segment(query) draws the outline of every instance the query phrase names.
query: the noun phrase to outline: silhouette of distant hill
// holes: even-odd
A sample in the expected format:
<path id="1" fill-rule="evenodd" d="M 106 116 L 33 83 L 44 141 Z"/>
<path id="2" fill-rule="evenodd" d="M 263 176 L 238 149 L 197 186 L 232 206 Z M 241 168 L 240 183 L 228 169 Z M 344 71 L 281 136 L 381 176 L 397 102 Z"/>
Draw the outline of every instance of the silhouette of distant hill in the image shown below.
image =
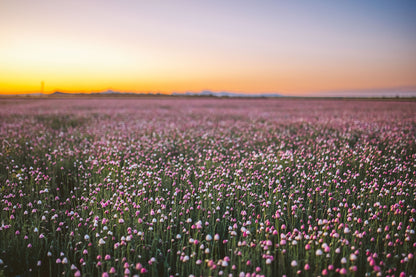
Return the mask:
<path id="1" fill-rule="evenodd" d="M 57 91 L 55 92 L 49 95 L 59 96 L 62 95 L 66 95 L 66 93 L 61 92 Z"/>

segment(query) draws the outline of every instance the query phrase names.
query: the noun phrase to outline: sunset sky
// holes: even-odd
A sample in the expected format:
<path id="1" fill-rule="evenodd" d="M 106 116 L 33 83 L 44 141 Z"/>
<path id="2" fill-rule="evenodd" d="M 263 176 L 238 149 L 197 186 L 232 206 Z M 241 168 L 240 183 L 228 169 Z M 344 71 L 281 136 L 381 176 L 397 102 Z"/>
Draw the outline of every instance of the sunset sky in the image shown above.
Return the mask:
<path id="1" fill-rule="evenodd" d="M 279 93 L 287 95 L 312 95 L 318 93 L 334 95 L 347 92 L 416 91 L 416 0 L 332 1 L 132 1 L 120 0 L 76 1 L 9 0 L 0 2 L 0 93 L 9 94 L 39 92 L 43 80 L 45 94 L 55 91 L 82 92 L 111 90 L 131 92 L 160 92 L 164 93 L 207 90 L 255 93 Z"/>

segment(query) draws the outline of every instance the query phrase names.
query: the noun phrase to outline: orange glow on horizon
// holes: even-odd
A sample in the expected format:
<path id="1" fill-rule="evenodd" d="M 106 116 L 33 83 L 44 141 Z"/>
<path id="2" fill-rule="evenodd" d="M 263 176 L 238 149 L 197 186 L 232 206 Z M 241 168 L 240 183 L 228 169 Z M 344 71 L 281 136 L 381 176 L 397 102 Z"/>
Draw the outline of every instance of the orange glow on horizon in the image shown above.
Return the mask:
<path id="1" fill-rule="evenodd" d="M 311 92 L 353 90 L 367 90 L 383 88 L 412 87 L 412 83 L 406 83 L 406 72 L 397 72 L 398 82 L 391 82 L 391 76 L 383 76 L 382 72 L 375 78 L 370 78 L 362 74 L 351 74 L 347 72 L 336 74 L 328 74 L 324 72 L 312 73 L 292 72 L 278 72 L 275 77 L 273 74 L 253 76 L 249 72 L 231 76 L 219 71 L 208 73 L 204 76 L 191 76 L 187 78 L 180 74 L 176 77 L 172 72 L 159 76 L 155 73 L 143 76 L 139 73 L 135 76 L 134 72 L 129 72 L 129 75 L 118 74 L 114 72 L 103 72 L 92 74 L 82 74 L 82 70 L 73 69 L 59 70 L 55 72 L 45 70 L 36 72 L 32 71 L 16 71 L 0 72 L 0 76 L 6 76 L 5 80 L 0 77 L 0 93 L 7 94 L 39 93 L 42 88 L 42 80 L 44 84 L 44 93 L 48 94 L 56 91 L 78 93 L 99 92 L 109 90 L 124 92 L 145 93 L 158 93 L 169 94 L 173 92 L 198 92 L 203 90 L 236 92 L 241 93 L 279 93 L 287 95 L 306 95 Z M 373 79 L 381 80 L 376 83 Z"/>

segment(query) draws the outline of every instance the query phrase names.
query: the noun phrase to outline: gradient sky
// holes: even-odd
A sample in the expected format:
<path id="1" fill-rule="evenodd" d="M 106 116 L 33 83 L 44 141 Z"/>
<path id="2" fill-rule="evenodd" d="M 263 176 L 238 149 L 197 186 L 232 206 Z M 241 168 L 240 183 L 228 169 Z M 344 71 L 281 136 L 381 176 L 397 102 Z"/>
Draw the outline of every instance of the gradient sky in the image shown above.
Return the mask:
<path id="1" fill-rule="evenodd" d="M 45 81 L 45 92 L 61 91 L 82 92 L 112 90 L 139 92 L 176 92 L 208 90 L 258 93 L 277 92 L 289 95 L 306 95 L 318 92 L 335 93 L 348 91 L 411 90 L 416 88 L 416 0 L 334 1 L 164 1 L 107 1 L 11 0 L 0 2 L 0 93 L 14 93 L 37 92 L 41 91 L 41 81 Z"/>

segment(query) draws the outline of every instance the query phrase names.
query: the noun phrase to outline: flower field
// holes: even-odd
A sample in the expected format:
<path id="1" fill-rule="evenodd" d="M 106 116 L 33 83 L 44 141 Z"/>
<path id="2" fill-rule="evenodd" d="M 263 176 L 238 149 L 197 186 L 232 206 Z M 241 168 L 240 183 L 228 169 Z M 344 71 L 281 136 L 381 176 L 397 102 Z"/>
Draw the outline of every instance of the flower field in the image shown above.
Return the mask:
<path id="1" fill-rule="evenodd" d="M 166 98 L 105 99 L 62 99 L 0 100 L 0 200 L 1 216 L 0 239 L 0 276 L 315 276 L 416 276 L 416 102 L 337 100 Z"/>

